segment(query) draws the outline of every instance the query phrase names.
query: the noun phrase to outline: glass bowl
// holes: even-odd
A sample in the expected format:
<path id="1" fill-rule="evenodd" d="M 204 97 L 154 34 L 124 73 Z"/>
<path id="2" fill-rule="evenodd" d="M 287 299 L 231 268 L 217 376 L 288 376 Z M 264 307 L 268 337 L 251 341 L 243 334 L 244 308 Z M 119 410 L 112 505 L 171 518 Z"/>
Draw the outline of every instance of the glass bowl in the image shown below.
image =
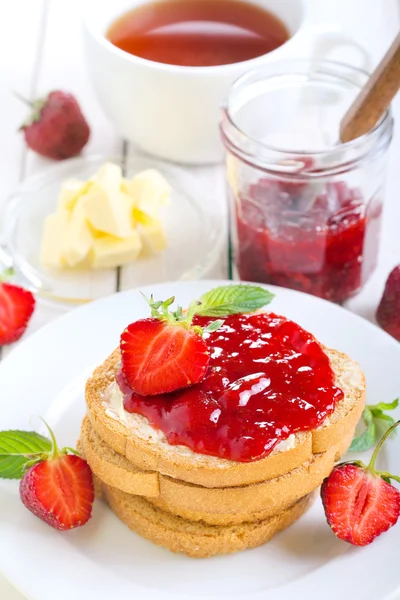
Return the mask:
<path id="1" fill-rule="evenodd" d="M 65 161 L 27 180 L 9 199 L 4 209 L 0 258 L 6 267 L 12 265 L 18 280 L 45 300 L 70 307 L 108 295 L 114 292 L 159 282 L 198 279 L 207 275 L 220 257 L 225 238 L 225 225 L 214 211 L 219 197 L 223 197 L 224 186 L 220 171 L 217 167 L 184 167 L 167 163 L 142 155 L 131 155 L 123 160 L 105 156 L 81 157 Z M 40 250 L 44 220 L 57 206 L 58 196 L 62 182 L 71 178 L 85 180 L 93 175 L 107 161 L 121 164 L 126 177 L 131 177 L 136 173 L 149 168 L 158 169 L 164 176 L 172 187 L 171 203 L 164 211 L 161 219 L 165 228 L 168 244 L 167 249 L 157 255 L 140 258 L 134 263 L 115 269 L 93 270 L 49 270 L 42 266 L 40 260 Z"/>

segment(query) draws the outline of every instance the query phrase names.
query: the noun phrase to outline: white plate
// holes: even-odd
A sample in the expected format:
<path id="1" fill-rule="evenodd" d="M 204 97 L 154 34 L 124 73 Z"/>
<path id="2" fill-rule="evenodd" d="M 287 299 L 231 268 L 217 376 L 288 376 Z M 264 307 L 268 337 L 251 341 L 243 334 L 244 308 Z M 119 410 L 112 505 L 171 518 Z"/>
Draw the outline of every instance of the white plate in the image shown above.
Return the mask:
<path id="1" fill-rule="evenodd" d="M 400 524 L 367 547 L 356 548 L 336 539 L 325 522 L 320 501 L 297 523 L 262 547 L 233 555 L 196 560 L 176 555 L 154 545 L 131 532 L 100 502 L 96 502 L 93 517 L 86 527 L 65 533 L 53 530 L 29 513 L 18 500 L 18 482 L 0 481 L 0 569 L 26 595 L 34 600 L 108 600 L 113 597 L 122 600 L 203 600 L 213 598 L 257 600 L 307 599 L 378 600 L 394 596 L 400 589 L 400 571 L 398 567 L 398 550 L 400 543 Z M 71 312 L 42 329 L 17 348 L 0 366 L 1 428 L 32 428 L 31 415 L 46 415 L 62 443 L 74 444 L 78 436 L 79 424 L 84 412 L 83 387 L 86 374 L 106 357 L 117 344 L 120 332 L 131 321 L 148 314 L 139 292 L 131 291 L 100 300 Z M 373 325 L 335 305 L 301 293 L 269 286 L 277 294 L 270 308 L 292 318 L 311 331 L 326 345 L 345 351 L 360 362 L 367 376 L 369 402 L 392 401 L 400 392 L 400 345 Z M 151 286 L 156 298 L 166 298 L 174 294 L 183 305 L 220 282 L 197 281 Z M 387 470 L 400 474 L 400 435 L 387 445 L 380 460 Z"/>

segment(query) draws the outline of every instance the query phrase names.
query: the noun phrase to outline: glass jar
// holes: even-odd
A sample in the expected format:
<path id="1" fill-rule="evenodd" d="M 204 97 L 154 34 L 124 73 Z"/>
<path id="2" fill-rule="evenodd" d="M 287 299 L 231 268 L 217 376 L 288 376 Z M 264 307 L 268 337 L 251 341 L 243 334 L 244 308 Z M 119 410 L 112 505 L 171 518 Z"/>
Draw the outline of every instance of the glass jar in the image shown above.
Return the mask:
<path id="1" fill-rule="evenodd" d="M 367 73 L 351 66 L 329 61 L 294 60 L 273 63 L 242 76 L 233 86 L 223 110 L 221 133 L 227 151 L 226 170 L 230 203 L 232 241 L 235 265 L 241 279 L 279 285 L 306 292 L 332 301 L 341 303 L 359 291 L 374 270 L 377 261 L 387 156 L 393 129 L 393 121 L 390 110 L 369 133 L 343 145 L 338 142 L 340 119 L 368 77 Z"/>

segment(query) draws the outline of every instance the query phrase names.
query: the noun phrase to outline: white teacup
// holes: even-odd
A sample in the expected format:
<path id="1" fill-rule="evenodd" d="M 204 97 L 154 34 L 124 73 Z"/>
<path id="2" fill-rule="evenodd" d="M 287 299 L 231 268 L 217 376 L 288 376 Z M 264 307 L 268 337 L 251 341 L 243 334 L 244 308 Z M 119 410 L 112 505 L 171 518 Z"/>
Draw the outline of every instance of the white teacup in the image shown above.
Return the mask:
<path id="1" fill-rule="evenodd" d="M 147 0 L 114 0 L 110 2 L 100 2 L 92 0 L 87 7 L 84 23 L 85 46 L 89 71 L 101 105 L 121 136 L 131 141 L 144 151 L 167 160 L 193 164 L 204 164 L 217 162 L 222 159 L 223 151 L 219 135 L 220 106 L 232 84 L 243 72 L 271 61 L 289 58 L 325 58 L 338 46 L 353 46 L 360 55 L 359 66 L 367 67 L 369 59 L 366 50 L 351 38 L 340 32 L 321 27 L 317 28 L 312 24 L 312 16 L 306 0 L 252 0 L 253 4 L 260 5 L 270 10 L 285 23 L 291 36 L 286 43 L 269 53 L 248 61 L 227 65 L 204 67 L 177 66 L 154 62 L 132 55 L 118 48 L 106 39 L 105 34 L 114 20 L 136 6 L 144 4 Z"/>

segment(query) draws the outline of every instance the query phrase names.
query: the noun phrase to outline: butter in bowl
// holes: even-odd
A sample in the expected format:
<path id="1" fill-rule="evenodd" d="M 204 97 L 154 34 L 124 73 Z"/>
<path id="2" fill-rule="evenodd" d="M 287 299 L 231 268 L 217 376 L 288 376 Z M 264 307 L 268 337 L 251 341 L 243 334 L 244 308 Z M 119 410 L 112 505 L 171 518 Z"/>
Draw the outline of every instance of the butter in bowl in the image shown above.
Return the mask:
<path id="1" fill-rule="evenodd" d="M 163 251 L 167 246 L 167 242 L 164 227 L 160 217 L 160 211 L 170 204 L 171 189 L 165 178 L 156 170 L 148 169 L 135 175 L 130 179 L 123 178 L 120 165 L 107 162 L 87 181 L 68 180 L 62 184 L 56 211 L 48 216 L 45 221 L 41 249 L 41 261 L 44 267 L 60 269 L 80 267 L 85 268 L 113 268 L 128 264 L 144 256 Z"/>
<path id="2" fill-rule="evenodd" d="M 212 277 L 227 238 L 225 221 L 217 217 L 222 213 L 217 204 L 224 202 L 224 181 L 219 167 L 181 167 L 137 153 L 124 158 L 104 156 L 82 157 L 67 160 L 26 181 L 8 201 L 2 220 L 1 261 L 12 265 L 21 284 L 37 293 L 38 297 L 64 309 L 121 291 L 158 282 Z"/>

